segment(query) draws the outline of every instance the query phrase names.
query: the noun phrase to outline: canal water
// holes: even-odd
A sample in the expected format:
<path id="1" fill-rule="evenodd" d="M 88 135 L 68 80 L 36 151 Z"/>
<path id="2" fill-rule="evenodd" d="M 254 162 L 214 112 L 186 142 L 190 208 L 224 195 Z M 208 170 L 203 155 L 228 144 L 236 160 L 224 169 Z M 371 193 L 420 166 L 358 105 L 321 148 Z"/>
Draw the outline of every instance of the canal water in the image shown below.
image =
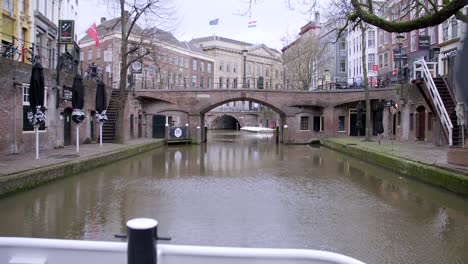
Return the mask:
<path id="1" fill-rule="evenodd" d="M 125 221 L 137 217 L 152 217 L 159 221 L 160 235 L 173 237 L 170 243 L 179 244 L 246 247 L 297 248 L 328 250 L 348 255 L 369 263 L 468 263 L 468 200 L 439 189 L 417 182 L 325 148 L 300 145 L 276 145 L 272 136 L 237 132 L 210 132 L 207 144 L 195 146 L 172 146 L 154 151 L 94 170 L 50 183 L 37 188 L 0 199 L 0 236 L 18 236 L 121 241 L 112 234 L 125 232 Z"/>

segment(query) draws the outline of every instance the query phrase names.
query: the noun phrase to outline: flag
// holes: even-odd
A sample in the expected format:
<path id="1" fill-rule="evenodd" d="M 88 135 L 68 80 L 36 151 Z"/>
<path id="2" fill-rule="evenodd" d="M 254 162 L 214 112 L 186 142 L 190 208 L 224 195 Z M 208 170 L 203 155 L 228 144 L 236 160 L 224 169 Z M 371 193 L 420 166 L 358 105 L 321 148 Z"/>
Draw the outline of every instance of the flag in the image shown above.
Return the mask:
<path id="1" fill-rule="evenodd" d="M 99 43 L 98 34 L 97 30 L 96 23 L 94 23 L 86 30 L 86 34 L 92 38 L 94 41 L 95 39 L 96 47 L 98 48 L 100 47 Z"/>
<path id="2" fill-rule="evenodd" d="M 284 37 L 280 38 L 281 43 L 282 42 L 286 42 L 286 37 L 282 36 Z"/>
<path id="3" fill-rule="evenodd" d="M 248 23 L 248 27 L 251 28 L 252 27 L 256 27 L 256 22 L 258 21 L 249 21 Z"/>
<path id="4" fill-rule="evenodd" d="M 219 19 L 220 18 L 216 18 L 216 19 L 209 21 L 209 25 L 218 25 Z"/>

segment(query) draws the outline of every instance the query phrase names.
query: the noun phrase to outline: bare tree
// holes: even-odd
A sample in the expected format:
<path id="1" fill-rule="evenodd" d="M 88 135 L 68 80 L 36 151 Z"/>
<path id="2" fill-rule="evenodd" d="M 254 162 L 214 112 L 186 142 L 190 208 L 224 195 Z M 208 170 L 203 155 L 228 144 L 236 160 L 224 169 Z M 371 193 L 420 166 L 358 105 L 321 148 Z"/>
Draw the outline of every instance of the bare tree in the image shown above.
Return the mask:
<path id="1" fill-rule="evenodd" d="M 120 51 L 120 68 L 119 95 L 118 102 L 119 108 L 115 131 L 115 142 L 123 142 L 124 122 L 124 113 L 127 97 L 126 93 L 127 85 L 127 76 L 130 66 L 135 62 L 140 61 L 151 53 L 152 43 L 157 37 L 155 31 L 148 25 L 163 25 L 171 19 L 174 13 L 169 0 L 108 0 L 116 5 L 120 10 L 120 18 L 116 24 L 121 26 L 120 32 L 121 36 Z M 143 25 L 143 30 L 138 24 Z"/>
<path id="2" fill-rule="evenodd" d="M 325 49 L 321 47 L 317 34 L 308 34 L 297 39 L 286 47 L 283 53 L 283 61 L 286 71 L 285 73 L 287 78 L 292 86 L 302 90 L 307 90 L 313 86 L 313 78 L 317 75 L 318 71 L 324 63 L 326 55 L 324 51 Z"/>

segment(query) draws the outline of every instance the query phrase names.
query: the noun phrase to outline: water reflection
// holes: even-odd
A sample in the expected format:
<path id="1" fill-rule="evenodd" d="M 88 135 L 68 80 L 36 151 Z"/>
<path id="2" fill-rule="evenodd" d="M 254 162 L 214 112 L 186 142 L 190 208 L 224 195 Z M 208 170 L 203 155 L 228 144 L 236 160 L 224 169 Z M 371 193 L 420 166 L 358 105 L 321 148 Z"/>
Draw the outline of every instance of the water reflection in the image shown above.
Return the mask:
<path id="1" fill-rule="evenodd" d="M 468 235 L 468 205 L 467 200 L 408 179 L 324 148 L 301 146 L 276 145 L 273 137 L 236 133 L 210 133 L 208 143 L 197 146 L 171 146 L 101 168 L 45 185 L 36 189 L 0 199 L 0 235 L 112 240 L 115 233 L 125 232 L 125 223 L 129 218 L 146 216 L 159 219 L 161 232 L 174 238 L 173 243 L 187 244 L 229 246 L 310 248 L 330 250 L 350 255 L 371 263 L 464 263 L 468 258 L 465 240 Z"/>

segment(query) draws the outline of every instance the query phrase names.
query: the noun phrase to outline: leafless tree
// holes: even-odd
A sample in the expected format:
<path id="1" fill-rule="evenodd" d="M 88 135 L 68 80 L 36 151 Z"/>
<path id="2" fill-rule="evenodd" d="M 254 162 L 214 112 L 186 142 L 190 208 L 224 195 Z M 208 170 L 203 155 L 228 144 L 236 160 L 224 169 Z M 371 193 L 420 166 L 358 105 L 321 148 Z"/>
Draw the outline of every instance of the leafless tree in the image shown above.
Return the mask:
<path id="1" fill-rule="evenodd" d="M 322 47 L 316 34 L 307 34 L 289 44 L 283 54 L 283 62 L 285 69 L 286 78 L 293 87 L 303 90 L 307 90 L 312 87 L 314 78 L 318 73 L 318 69 L 321 69 L 325 63 L 327 55 L 324 47 Z"/>
<path id="2" fill-rule="evenodd" d="M 174 24 L 174 15 L 175 13 L 170 0 L 108 0 L 109 7 L 113 7 L 120 10 L 120 18 L 116 20 L 115 24 L 110 26 L 116 27 L 120 26 L 120 67 L 119 90 L 120 94 L 118 100 L 119 109 L 115 132 L 115 141 L 120 142 L 124 141 L 122 137 L 124 129 L 124 113 L 127 97 L 126 92 L 127 86 L 127 75 L 132 64 L 138 61 L 142 61 L 150 55 L 154 47 L 154 43 L 158 41 L 158 33 L 154 28 L 155 25 L 167 29 L 171 27 L 170 24 Z"/>

